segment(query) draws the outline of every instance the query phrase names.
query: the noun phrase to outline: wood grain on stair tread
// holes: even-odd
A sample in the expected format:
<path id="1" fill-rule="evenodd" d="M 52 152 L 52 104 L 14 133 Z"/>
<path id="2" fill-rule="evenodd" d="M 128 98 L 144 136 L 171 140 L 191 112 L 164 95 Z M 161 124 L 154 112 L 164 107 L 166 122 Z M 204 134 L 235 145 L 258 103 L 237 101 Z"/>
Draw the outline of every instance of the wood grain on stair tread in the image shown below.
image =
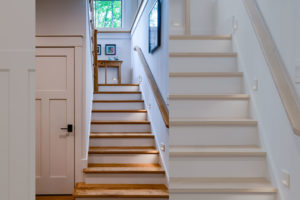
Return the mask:
<path id="1" fill-rule="evenodd" d="M 115 134 L 119 135 L 120 134 L 152 134 L 152 132 L 91 132 L 91 134 L 96 135 L 100 135 L 105 134 L 103 135 L 109 134 L 114 135 Z"/>
<path id="2" fill-rule="evenodd" d="M 257 121 L 250 119 L 239 119 L 241 118 L 233 119 L 188 119 L 184 118 L 186 119 L 172 119 L 170 122 L 171 125 L 177 126 L 181 126 L 196 125 L 194 126 L 201 125 L 229 125 L 246 126 L 255 126 L 257 125 Z"/>
<path id="3" fill-rule="evenodd" d="M 118 133 L 110 134 L 112 133 L 101 134 L 97 134 L 91 133 L 90 136 L 90 138 L 154 138 L 154 135 L 153 134 L 145 133 L 122 133 L 116 134 Z"/>
<path id="4" fill-rule="evenodd" d="M 169 77 L 241 77 L 243 76 L 243 72 L 171 72 L 170 74 L 169 72 Z"/>
<path id="5" fill-rule="evenodd" d="M 147 110 L 142 109 L 140 110 L 92 110 L 92 112 L 97 113 L 147 113 Z"/>
<path id="6" fill-rule="evenodd" d="M 169 94 L 169 99 L 172 100 L 188 100 L 193 99 L 198 100 L 215 100 L 213 99 L 220 100 L 246 100 L 250 99 L 250 95 L 246 94 L 171 94 L 170 96 Z"/>
<path id="7" fill-rule="evenodd" d="M 104 198 L 168 198 L 169 196 L 167 187 L 164 185 L 147 185 L 139 184 L 125 185 L 119 184 L 121 185 L 113 184 L 93 184 L 78 183 L 76 186 L 73 196 L 76 198 L 87 198 L 91 197 L 97 198 L 95 197 Z"/>
<path id="8" fill-rule="evenodd" d="M 141 94 L 141 92 L 139 91 L 103 91 L 99 92 L 94 92 L 94 94 Z"/>
<path id="9" fill-rule="evenodd" d="M 195 53 L 189 52 L 187 53 L 170 53 L 169 56 L 172 57 L 235 57 L 238 55 L 235 53 L 230 53 L 232 52 L 228 53 L 227 52 L 217 53 Z"/>
<path id="10" fill-rule="evenodd" d="M 170 38 L 170 40 L 230 40 L 232 39 L 232 35 L 187 35 L 189 36 L 183 35 L 171 35 Z"/>
<path id="11" fill-rule="evenodd" d="M 144 103 L 144 100 L 93 100 L 94 103 Z"/>
<path id="12" fill-rule="evenodd" d="M 264 157 L 266 156 L 266 152 L 262 151 L 262 149 L 258 148 L 222 148 L 202 147 L 193 147 L 179 148 L 175 147 L 175 148 L 170 149 L 170 156 L 175 156 L 173 157 L 180 156 L 185 156 L 194 157 L 192 156 L 201 157 Z"/>
<path id="13" fill-rule="evenodd" d="M 262 178 L 253 178 L 249 177 L 233 178 L 196 178 L 193 177 L 189 178 L 170 178 L 170 189 L 172 192 L 189 193 L 187 192 L 206 193 L 276 193 L 277 189 L 273 187 L 268 179 Z"/>
<path id="14" fill-rule="evenodd" d="M 139 86 L 139 84 L 98 84 L 98 86 Z"/>
<path id="15" fill-rule="evenodd" d="M 150 122 L 148 121 L 92 121 L 91 124 L 150 124 Z"/>
<path id="16" fill-rule="evenodd" d="M 156 154 L 160 153 L 154 148 L 156 147 L 90 147 L 89 152 L 89 154 Z"/>
<path id="17" fill-rule="evenodd" d="M 138 174 L 136 173 L 141 173 L 146 174 L 144 173 L 159 174 L 165 174 L 165 172 L 160 165 L 156 164 L 89 164 L 88 167 L 83 170 L 84 173 L 133 173 Z"/>

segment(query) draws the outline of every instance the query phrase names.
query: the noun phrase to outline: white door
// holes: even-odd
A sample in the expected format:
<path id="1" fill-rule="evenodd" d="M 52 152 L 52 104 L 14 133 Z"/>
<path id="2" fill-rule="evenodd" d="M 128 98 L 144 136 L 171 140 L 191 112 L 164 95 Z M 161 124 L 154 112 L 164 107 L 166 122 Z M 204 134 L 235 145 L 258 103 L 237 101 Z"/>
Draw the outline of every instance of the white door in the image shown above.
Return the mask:
<path id="1" fill-rule="evenodd" d="M 36 59 L 36 194 L 72 194 L 74 187 L 74 131 L 70 132 L 64 129 L 69 125 L 74 125 L 74 49 L 70 48 L 37 48 Z"/>

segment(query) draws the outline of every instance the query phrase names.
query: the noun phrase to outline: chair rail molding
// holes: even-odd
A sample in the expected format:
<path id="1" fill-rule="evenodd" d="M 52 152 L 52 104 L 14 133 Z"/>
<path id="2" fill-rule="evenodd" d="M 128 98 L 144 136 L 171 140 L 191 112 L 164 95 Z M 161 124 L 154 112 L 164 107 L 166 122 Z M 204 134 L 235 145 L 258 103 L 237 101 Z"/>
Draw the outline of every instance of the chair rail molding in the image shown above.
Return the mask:
<path id="1" fill-rule="evenodd" d="M 282 58 L 276 45 L 274 40 L 266 23 L 256 1 L 243 0 L 243 2 L 255 31 L 258 39 L 265 58 L 271 72 L 274 81 L 282 101 L 288 117 L 295 134 L 300 135 L 300 109 L 298 103 L 300 102 L 299 97 L 293 84 L 289 76 Z"/>

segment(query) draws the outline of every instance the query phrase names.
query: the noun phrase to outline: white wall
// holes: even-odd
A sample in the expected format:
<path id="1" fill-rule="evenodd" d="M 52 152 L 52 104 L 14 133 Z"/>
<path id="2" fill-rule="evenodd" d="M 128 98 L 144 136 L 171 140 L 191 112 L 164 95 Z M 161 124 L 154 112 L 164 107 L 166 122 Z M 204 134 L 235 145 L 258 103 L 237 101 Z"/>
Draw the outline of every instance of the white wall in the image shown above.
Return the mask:
<path id="1" fill-rule="evenodd" d="M 251 95 L 253 114 L 259 123 L 259 127 L 263 148 L 268 152 L 268 158 L 271 174 L 271 179 L 275 187 L 279 188 L 279 199 L 286 200 L 298 200 L 300 195 L 299 187 L 300 183 L 300 137 L 295 135 L 291 127 L 281 100 L 265 60 L 253 28 L 245 9 L 241 1 L 231 0 L 224 1 L 220 0 L 218 4 L 218 24 L 228 24 L 229 27 L 222 27 L 220 33 L 224 33 L 224 29 L 227 34 L 231 27 L 232 16 L 235 16 L 238 22 L 238 29 L 234 37 L 235 49 L 238 53 L 240 70 L 245 72 L 246 85 Z M 289 171 L 291 178 L 291 183 L 290 188 L 285 187 L 281 182 L 281 170 Z M 258 91 L 249 90 L 253 80 L 258 80 Z M 269 8 L 275 13 L 277 12 Z M 284 18 L 287 16 L 281 16 Z"/>
<path id="2" fill-rule="evenodd" d="M 149 13 L 152 8 L 154 4 L 155 0 L 148 0 L 145 8 L 137 25 L 132 34 L 132 49 L 137 45 L 141 48 L 150 67 L 153 75 L 154 76 L 164 100 L 167 102 L 169 91 L 169 81 L 168 44 L 169 30 L 168 25 L 169 21 L 169 1 L 167 0 L 162 1 L 162 18 L 161 47 L 152 54 L 148 54 L 148 19 Z M 169 140 L 168 135 L 168 130 L 165 126 L 162 117 L 150 86 L 143 69 L 143 67 L 138 56 L 136 52 L 132 51 L 133 82 L 138 83 L 139 78 L 141 75 L 142 79 L 141 88 L 143 92 L 144 98 L 146 105 L 151 104 L 151 108 L 148 108 L 150 120 L 151 120 L 153 132 L 156 135 L 157 145 L 164 144 L 168 145 Z M 168 170 L 168 148 L 166 152 L 161 152 L 163 163 L 166 168 L 164 169 Z"/>
<path id="3" fill-rule="evenodd" d="M 300 95 L 300 83 L 296 84 L 296 74 L 300 73 L 298 66 L 300 66 L 300 41 L 299 37 L 300 29 L 299 10 L 300 6 L 300 1 L 292 0 L 266 0 L 262 1 L 257 1 L 260 8 L 277 46 L 283 59 L 292 80 L 298 92 L 298 95 Z"/>
<path id="4" fill-rule="evenodd" d="M 36 34 L 39 35 L 55 36 L 60 35 L 66 36 L 71 35 L 82 36 L 84 41 L 82 55 L 83 62 L 82 77 L 84 84 L 82 87 L 84 96 L 79 97 L 83 99 L 75 99 L 75 101 L 82 101 L 83 103 L 81 112 L 82 114 L 82 122 L 80 125 L 82 129 L 81 135 L 76 135 L 75 149 L 76 175 L 75 181 L 78 182 L 82 180 L 82 169 L 87 163 L 87 149 L 90 121 L 93 93 L 93 72 L 91 64 L 91 60 L 89 44 L 90 36 L 88 32 L 88 18 L 87 20 L 88 12 L 88 1 L 82 0 L 36 0 Z"/>
<path id="5" fill-rule="evenodd" d="M 89 13 L 89 4 L 87 0 L 86 3 L 86 36 L 85 40 L 86 46 L 86 60 L 85 73 L 85 77 L 84 82 L 86 83 L 85 88 L 85 97 L 84 101 L 85 109 L 85 115 L 84 113 L 85 119 L 85 123 L 84 121 L 85 127 L 85 135 L 88 136 L 90 131 L 91 124 L 92 106 L 94 89 L 93 74 L 93 69 L 94 71 L 93 64 L 93 59 L 92 50 L 93 52 L 91 41 L 90 39 L 93 35 L 93 30 L 91 26 L 90 28 Z M 89 143 L 89 137 L 86 137 L 85 145 L 83 147 L 83 154 L 85 154 L 82 159 L 87 159 L 88 157 Z"/>
<path id="6" fill-rule="evenodd" d="M 216 10 L 217 0 L 190 0 L 190 8 L 191 16 L 190 14 L 191 24 L 191 31 L 190 29 L 192 35 L 210 35 L 215 33 L 216 29 Z M 185 28 L 185 1 L 181 0 L 169 0 L 173 3 L 170 3 L 170 10 L 172 10 L 170 19 L 173 19 L 170 22 L 170 29 L 171 35 L 180 35 L 184 34 Z"/>
<path id="7" fill-rule="evenodd" d="M 21 0 L 0 0 L 0 25 L 1 23 L 0 39 L 0 133 L 0 198 L 4 200 L 31 200 L 35 199 L 35 147 L 34 104 L 35 82 L 35 48 L 34 50 L 35 42 L 35 0 L 29 0 L 25 1 Z"/>
<path id="8" fill-rule="evenodd" d="M 86 12 L 85 7 L 86 1 L 84 0 L 36 0 L 36 34 L 39 35 L 85 35 Z"/>
<path id="9" fill-rule="evenodd" d="M 131 44 L 131 35 L 128 33 L 101 33 L 99 34 L 98 35 L 98 44 L 101 44 L 101 54 L 102 55 L 98 56 L 98 60 L 103 60 L 114 59 L 112 58 L 117 57 L 120 58 L 118 59 L 123 61 L 121 71 L 121 82 L 124 83 L 131 83 L 131 49 L 132 51 Z M 114 56 L 109 56 L 105 55 L 105 44 L 116 44 L 117 48 L 116 55 Z"/>

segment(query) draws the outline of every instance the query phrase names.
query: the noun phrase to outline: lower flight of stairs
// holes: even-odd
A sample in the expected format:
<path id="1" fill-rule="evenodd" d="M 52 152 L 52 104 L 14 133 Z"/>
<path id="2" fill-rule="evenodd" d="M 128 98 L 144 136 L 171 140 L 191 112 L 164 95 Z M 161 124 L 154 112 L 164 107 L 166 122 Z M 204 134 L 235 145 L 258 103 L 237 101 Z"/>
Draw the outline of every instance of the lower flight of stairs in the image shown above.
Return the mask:
<path id="1" fill-rule="evenodd" d="M 267 160 L 267 155 L 260 146 L 257 121 L 252 119 L 250 105 L 250 95 L 245 94 L 243 73 L 238 71 L 237 60 L 237 53 L 233 52 L 231 36 L 171 36 L 170 41 L 170 116 L 170 200 L 196 200 L 200 199 L 211 200 L 275 200 L 277 191 L 270 183 Z"/>
<path id="2" fill-rule="evenodd" d="M 94 94 L 89 150 L 88 167 L 83 170 L 85 183 L 77 183 L 73 195 L 75 199 L 86 200 L 90 199 L 99 200 L 116 200 L 142 199 L 153 200 L 167 200 L 169 197 L 166 181 L 165 171 L 160 164 L 159 152 L 155 146 L 155 137 L 152 133 L 150 123 L 147 119 L 147 112 L 144 107 L 144 103 L 141 99 L 141 93 L 137 84 L 127 84 L 125 85 L 103 85 L 99 86 L 100 92 Z"/>

